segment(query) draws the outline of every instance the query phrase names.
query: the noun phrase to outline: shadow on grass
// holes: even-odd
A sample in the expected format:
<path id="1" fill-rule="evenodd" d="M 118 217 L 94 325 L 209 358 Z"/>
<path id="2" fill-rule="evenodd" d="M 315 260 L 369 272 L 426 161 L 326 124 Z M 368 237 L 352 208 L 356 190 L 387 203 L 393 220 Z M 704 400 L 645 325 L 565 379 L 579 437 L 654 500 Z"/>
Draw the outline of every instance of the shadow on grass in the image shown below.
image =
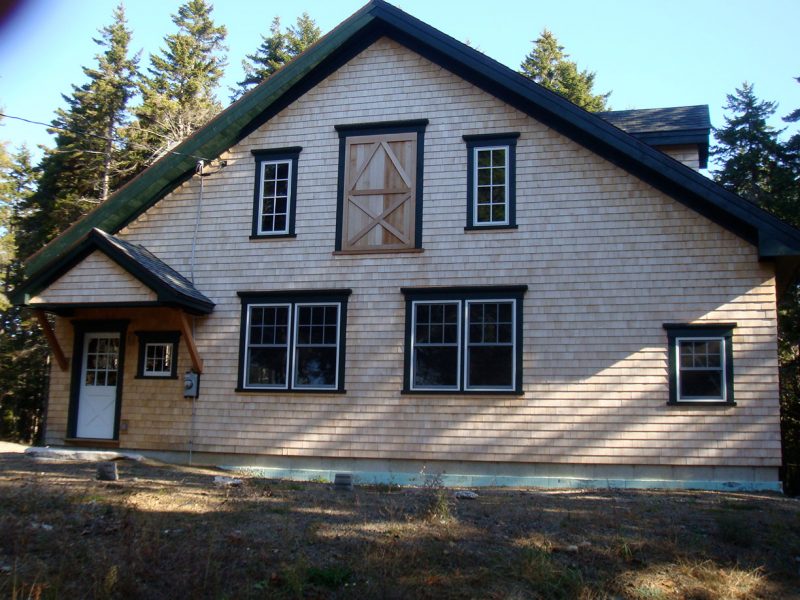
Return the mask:
<path id="1" fill-rule="evenodd" d="M 335 492 L 327 484 L 302 484 L 253 479 L 233 488 L 213 487 L 211 472 L 122 463 L 120 482 L 95 482 L 93 465 L 41 463 L 4 456 L 0 458 L 0 596 L 22 598 L 329 598 L 513 598 L 719 598 L 791 597 L 799 583 L 794 556 L 800 555 L 800 504 L 780 497 L 705 493 L 541 491 L 480 490 L 476 500 L 454 501 L 446 490 L 357 488 L 352 492 Z"/>

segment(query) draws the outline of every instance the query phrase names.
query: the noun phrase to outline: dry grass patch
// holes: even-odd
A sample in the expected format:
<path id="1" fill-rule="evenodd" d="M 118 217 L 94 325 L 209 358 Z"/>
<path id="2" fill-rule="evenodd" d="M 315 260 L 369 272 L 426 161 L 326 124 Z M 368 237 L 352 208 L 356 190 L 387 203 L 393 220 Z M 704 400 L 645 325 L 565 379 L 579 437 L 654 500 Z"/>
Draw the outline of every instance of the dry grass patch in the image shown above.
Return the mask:
<path id="1" fill-rule="evenodd" d="M 479 489 L 476 499 L 459 500 L 432 475 L 420 489 L 365 485 L 349 492 L 336 492 L 330 484 L 286 482 L 245 477 L 240 487 L 216 487 L 212 481 L 219 471 L 120 462 L 120 482 L 96 482 L 94 464 L 38 462 L 19 455 L 0 455 L 0 598 L 283 598 L 537 598 L 620 599 L 793 598 L 800 587 L 795 557 L 800 556 L 800 504 L 776 495 L 607 491 Z"/>

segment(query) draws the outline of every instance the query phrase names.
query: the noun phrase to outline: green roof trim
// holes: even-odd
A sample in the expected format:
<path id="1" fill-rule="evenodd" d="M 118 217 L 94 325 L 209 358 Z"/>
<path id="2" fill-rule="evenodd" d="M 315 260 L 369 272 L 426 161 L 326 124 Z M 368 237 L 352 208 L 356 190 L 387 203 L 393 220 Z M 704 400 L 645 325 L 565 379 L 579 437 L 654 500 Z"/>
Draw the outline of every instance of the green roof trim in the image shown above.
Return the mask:
<path id="1" fill-rule="evenodd" d="M 294 60 L 230 106 L 190 137 L 115 193 L 105 202 L 29 258 L 26 264 L 29 277 L 27 288 L 64 255 L 81 242 L 94 227 L 113 235 L 194 174 L 198 159 L 213 159 L 245 137 L 317 82 L 382 35 L 388 36 L 583 145 L 757 246 L 761 258 L 800 257 L 800 232 L 775 217 L 645 143 L 611 125 L 600 116 L 589 113 L 492 59 L 381 0 L 372 0 Z"/>

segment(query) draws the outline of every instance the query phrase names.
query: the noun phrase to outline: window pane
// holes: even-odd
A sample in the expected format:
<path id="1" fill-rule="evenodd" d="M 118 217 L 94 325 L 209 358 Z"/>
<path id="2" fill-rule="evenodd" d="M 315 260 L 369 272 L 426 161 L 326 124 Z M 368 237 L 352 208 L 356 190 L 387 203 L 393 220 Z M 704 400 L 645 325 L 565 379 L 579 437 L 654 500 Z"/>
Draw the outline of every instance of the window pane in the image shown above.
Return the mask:
<path id="1" fill-rule="evenodd" d="M 275 192 L 276 196 L 286 197 L 288 193 L 288 181 L 278 181 L 276 185 Z"/>
<path id="2" fill-rule="evenodd" d="M 284 385 L 286 382 L 286 370 L 287 348 L 267 347 L 269 348 L 250 348 L 249 353 L 249 362 L 247 368 L 247 383 L 253 385 Z"/>
<path id="3" fill-rule="evenodd" d="M 277 165 L 277 178 L 282 179 L 288 179 L 289 171 L 289 166 L 287 162 L 282 162 Z"/>
<path id="4" fill-rule="evenodd" d="M 334 387 L 336 383 L 336 361 L 337 349 L 333 347 L 298 347 L 295 384 L 299 386 L 324 387 Z"/>
<path id="5" fill-rule="evenodd" d="M 505 168 L 494 168 L 492 171 L 492 183 L 496 185 L 505 185 Z"/>
<path id="6" fill-rule="evenodd" d="M 681 398 L 717 398 L 722 399 L 722 370 L 696 370 L 686 371 L 682 370 L 680 374 L 680 392 Z"/>
<path id="7" fill-rule="evenodd" d="M 492 190 L 492 203 L 505 203 L 505 187 L 493 187 Z"/>
<path id="8" fill-rule="evenodd" d="M 471 346 L 469 350 L 468 363 L 469 365 L 467 386 L 472 387 L 493 387 L 498 388 L 513 387 L 513 346 Z"/>
<path id="9" fill-rule="evenodd" d="M 434 346 L 415 347 L 414 354 L 414 387 L 456 387 L 458 380 L 458 346 Z"/>
<path id="10" fill-rule="evenodd" d="M 265 164 L 264 169 L 264 177 L 265 181 L 274 180 L 276 173 L 276 166 L 273 162 L 272 164 Z"/>
<path id="11" fill-rule="evenodd" d="M 483 168 L 478 170 L 478 185 L 489 185 L 491 181 L 491 169 L 485 169 Z"/>
<path id="12" fill-rule="evenodd" d="M 478 196 L 477 200 L 479 204 L 487 204 L 491 202 L 491 193 L 492 191 L 490 187 L 478 187 Z"/>
<path id="13" fill-rule="evenodd" d="M 491 222 L 491 205 L 479 205 L 477 213 L 477 222 Z"/>
<path id="14" fill-rule="evenodd" d="M 505 221 L 505 204 L 500 204 L 498 205 L 493 205 L 491 212 L 492 217 L 491 218 L 493 222 L 500 222 Z"/>
<path id="15" fill-rule="evenodd" d="M 478 158 L 477 162 L 479 167 L 486 167 L 490 166 L 491 162 L 491 156 L 490 151 L 484 150 L 477 150 L 477 154 Z"/>
<path id="16" fill-rule="evenodd" d="M 491 151 L 492 153 L 492 165 L 496 167 L 499 166 L 505 166 L 505 159 L 506 149 L 496 149 Z"/>

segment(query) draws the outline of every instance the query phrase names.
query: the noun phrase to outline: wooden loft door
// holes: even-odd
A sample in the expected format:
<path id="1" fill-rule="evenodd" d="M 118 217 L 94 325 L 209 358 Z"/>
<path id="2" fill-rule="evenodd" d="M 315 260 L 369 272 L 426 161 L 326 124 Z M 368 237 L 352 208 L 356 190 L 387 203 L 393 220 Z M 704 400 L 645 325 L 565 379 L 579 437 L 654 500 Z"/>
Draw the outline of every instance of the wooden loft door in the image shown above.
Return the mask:
<path id="1" fill-rule="evenodd" d="M 342 251 L 358 252 L 407 250 L 415 247 L 416 168 L 417 152 L 417 132 L 348 137 L 346 144 L 345 182 L 343 212 Z"/>

